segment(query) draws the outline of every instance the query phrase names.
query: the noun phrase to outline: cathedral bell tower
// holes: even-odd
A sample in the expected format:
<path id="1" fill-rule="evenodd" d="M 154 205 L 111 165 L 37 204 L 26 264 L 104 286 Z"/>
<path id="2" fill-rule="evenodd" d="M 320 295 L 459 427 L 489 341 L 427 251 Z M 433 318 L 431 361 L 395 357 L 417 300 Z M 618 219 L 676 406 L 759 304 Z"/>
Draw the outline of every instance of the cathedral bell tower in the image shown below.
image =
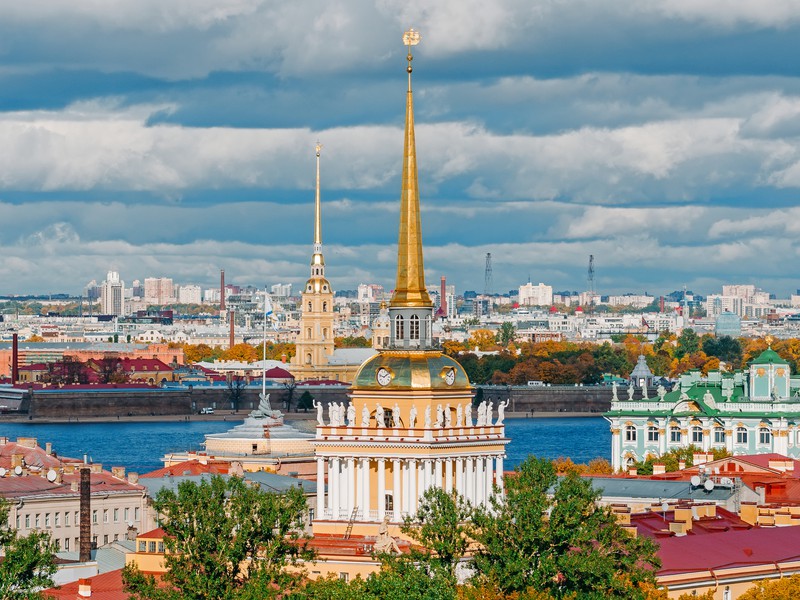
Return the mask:
<path id="1" fill-rule="evenodd" d="M 314 376 L 313 367 L 325 367 L 328 363 L 328 358 L 334 353 L 334 328 L 333 291 L 329 282 L 325 277 L 325 265 L 322 249 L 320 183 L 320 157 L 322 145 L 316 144 L 316 181 L 313 252 L 311 262 L 310 277 L 302 290 L 300 329 L 296 342 L 296 354 L 293 361 L 299 367 L 298 372 L 307 378 Z"/>
<path id="2" fill-rule="evenodd" d="M 379 522 L 389 521 L 396 535 L 405 516 L 416 514 L 421 495 L 432 486 L 457 492 L 475 505 L 485 505 L 493 494 L 502 493 L 506 438 L 503 424 L 505 405 L 497 406 L 497 420 L 491 403 L 482 402 L 473 421 L 473 391 L 462 365 L 433 346 L 431 331 L 433 305 L 425 286 L 411 78 L 412 48 L 420 41 L 419 33 L 411 29 L 402 37 L 407 48 L 407 88 L 396 285 L 389 307 L 389 344 L 361 365 L 351 388 L 349 405 L 331 403 L 326 422 L 321 403 L 317 409 L 317 430 L 314 445 L 317 458 L 317 514 L 313 525 L 314 533 L 375 535 Z M 327 496 L 321 482 L 327 480 Z"/>

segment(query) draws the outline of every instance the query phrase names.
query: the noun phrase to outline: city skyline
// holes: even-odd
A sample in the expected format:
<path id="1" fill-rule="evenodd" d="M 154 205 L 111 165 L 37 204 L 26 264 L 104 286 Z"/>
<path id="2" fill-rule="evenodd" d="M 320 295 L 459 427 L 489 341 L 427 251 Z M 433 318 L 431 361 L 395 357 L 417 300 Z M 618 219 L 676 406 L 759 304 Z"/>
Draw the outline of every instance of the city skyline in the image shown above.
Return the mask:
<path id="1" fill-rule="evenodd" d="M 751 283 L 785 298 L 799 287 L 789 266 L 797 255 L 798 209 L 794 201 L 800 181 L 800 60 L 793 50 L 800 23 L 800 8 L 777 0 L 735 6 L 674 0 L 630 8 L 608 1 L 534 4 L 508 0 L 488 7 L 455 2 L 277 5 L 259 2 L 128 2 L 103 5 L 81 2 L 55 7 L 41 1 L 0 7 L 0 31 L 5 41 L 0 78 L 0 127 L 5 143 L 0 162 L 0 294 L 74 292 L 111 269 L 127 280 L 152 275 L 213 287 L 222 267 L 233 285 L 304 281 L 313 230 L 314 144 L 322 142 L 322 214 L 327 270 L 334 289 L 353 289 L 364 281 L 392 286 L 403 130 L 397 77 L 406 59 L 396 40 L 410 25 L 420 30 L 425 41 L 415 56 L 417 138 L 427 284 L 443 275 L 460 290 L 483 290 L 484 254 L 492 252 L 494 292 L 508 291 L 531 279 L 563 290 L 584 288 L 589 254 L 595 255 L 598 293 L 671 291 L 684 285 L 702 295 L 718 291 L 724 283 Z"/>

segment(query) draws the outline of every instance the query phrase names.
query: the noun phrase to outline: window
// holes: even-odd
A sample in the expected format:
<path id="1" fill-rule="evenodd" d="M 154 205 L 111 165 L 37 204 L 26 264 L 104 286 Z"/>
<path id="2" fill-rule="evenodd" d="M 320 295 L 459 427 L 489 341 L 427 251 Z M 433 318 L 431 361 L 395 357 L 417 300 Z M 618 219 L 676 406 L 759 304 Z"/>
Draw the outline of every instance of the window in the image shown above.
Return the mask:
<path id="1" fill-rule="evenodd" d="M 30 529 L 30 514 L 26 514 L 25 517 L 25 527 L 26 529 Z"/>
<path id="2" fill-rule="evenodd" d="M 108 536 L 109 535 L 104 535 L 104 545 L 108 544 L 109 539 Z"/>
<path id="3" fill-rule="evenodd" d="M 45 519 L 44 524 L 45 522 L 45 528 L 50 528 L 51 520 L 51 514 L 49 513 L 45 513 Z"/>
<path id="4" fill-rule="evenodd" d="M 153 553 L 155 553 L 156 549 L 156 542 L 154 541 L 149 541 L 148 544 L 148 552 Z"/>
<path id="5" fill-rule="evenodd" d="M 55 527 L 60 527 L 61 523 L 60 522 L 60 513 L 58 512 L 57 511 L 54 515 L 54 523 Z"/>
<path id="6" fill-rule="evenodd" d="M 340 572 L 339 575 L 339 579 L 345 582 L 348 582 L 349 580 L 349 574 L 346 572 Z"/>
<path id="7" fill-rule="evenodd" d="M 420 336 L 420 328 L 419 317 L 416 315 L 412 315 L 410 318 L 410 328 L 409 326 L 410 334 L 410 340 L 419 340 Z"/>
<path id="8" fill-rule="evenodd" d="M 160 553 L 164 553 L 165 549 L 164 543 L 163 541 L 159 541 L 158 544 L 158 552 Z"/>
<path id="9" fill-rule="evenodd" d="M 70 542 L 69 538 L 64 538 L 64 549 L 65 551 L 69 551 L 70 546 Z"/>
<path id="10" fill-rule="evenodd" d="M 400 340 L 404 339 L 405 335 L 404 320 L 403 316 L 398 315 L 395 321 L 395 339 Z"/>
<path id="11" fill-rule="evenodd" d="M 56 548 L 56 550 L 57 552 L 61 550 L 61 544 L 59 539 L 55 539 L 54 541 Z"/>
<path id="12" fill-rule="evenodd" d="M 703 435 L 701 427 L 697 426 L 692 427 L 692 444 L 702 444 L 703 440 Z"/>
<path id="13" fill-rule="evenodd" d="M 306 364 L 310 365 L 311 363 L 312 365 L 312 355 L 311 353 L 307 353 L 306 358 Z"/>
<path id="14" fill-rule="evenodd" d="M 144 541 L 139 541 L 139 552 L 146 552 L 146 542 Z"/>
<path id="15" fill-rule="evenodd" d="M 742 426 L 737 427 L 736 434 L 736 444 L 748 444 L 748 433 L 746 428 Z"/>
<path id="16" fill-rule="evenodd" d="M 768 445 L 772 443 L 772 435 L 770 430 L 766 427 L 759 427 L 759 444 Z"/>
<path id="17" fill-rule="evenodd" d="M 38 528 L 40 527 L 40 515 L 41 514 L 37 513 L 35 515 L 35 528 L 39 529 Z"/>
<path id="18" fill-rule="evenodd" d="M 308 313 L 312 311 L 312 304 L 310 301 L 307 306 Z"/>
<path id="19" fill-rule="evenodd" d="M 104 523 L 108 523 L 109 521 L 109 513 L 108 509 L 104 509 L 103 512 L 103 521 Z"/>
<path id="20" fill-rule="evenodd" d="M 127 523 L 129 520 L 129 513 L 130 509 L 126 507 L 125 509 L 124 507 L 124 519 Z"/>
<path id="21" fill-rule="evenodd" d="M 670 443 L 681 443 L 681 432 L 678 426 L 671 426 L 670 429 Z"/>
<path id="22" fill-rule="evenodd" d="M 308 521 L 310 522 L 314 522 L 315 512 L 313 508 L 309 508 L 311 509 L 308 509 Z"/>
<path id="23" fill-rule="evenodd" d="M 714 444 L 725 444 L 725 434 L 723 428 L 714 428 Z"/>
<path id="24" fill-rule="evenodd" d="M 635 442 L 637 439 L 637 432 L 635 426 L 631 425 L 627 425 L 625 429 L 625 442 Z"/>
<path id="25" fill-rule="evenodd" d="M 322 310 L 323 312 L 327 312 L 327 302 L 323 302 L 322 306 Z"/>
<path id="26" fill-rule="evenodd" d="M 79 511 L 75 511 L 74 514 L 74 518 L 73 522 L 76 526 L 79 525 L 80 521 L 79 520 Z"/>
<path id="27" fill-rule="evenodd" d="M 114 508 L 113 511 L 113 519 L 115 523 L 118 523 L 119 521 L 119 510 L 118 508 Z"/>
<path id="28" fill-rule="evenodd" d="M 93 524 L 97 524 L 98 522 L 98 512 L 96 509 L 92 511 L 92 522 Z"/>
<path id="29" fill-rule="evenodd" d="M 658 430 L 656 426 L 649 426 L 648 429 L 647 438 L 649 442 L 659 442 L 659 434 Z"/>
<path id="30" fill-rule="evenodd" d="M 140 520 L 139 511 L 139 507 L 135 507 L 134 510 L 134 521 L 138 522 Z"/>
<path id="31" fill-rule="evenodd" d="M 388 493 L 386 494 L 385 495 L 385 510 L 388 511 L 394 511 L 393 495 L 392 493 Z"/>

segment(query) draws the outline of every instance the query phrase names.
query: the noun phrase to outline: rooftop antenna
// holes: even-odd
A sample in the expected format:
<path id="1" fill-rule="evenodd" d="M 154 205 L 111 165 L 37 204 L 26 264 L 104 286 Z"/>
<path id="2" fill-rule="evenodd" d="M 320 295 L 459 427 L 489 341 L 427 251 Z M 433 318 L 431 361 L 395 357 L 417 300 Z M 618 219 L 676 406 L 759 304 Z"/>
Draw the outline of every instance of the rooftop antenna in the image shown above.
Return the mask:
<path id="1" fill-rule="evenodd" d="M 491 253 L 486 253 L 485 274 L 484 295 L 489 296 L 492 294 L 492 289 L 493 285 L 492 278 L 492 270 Z"/>

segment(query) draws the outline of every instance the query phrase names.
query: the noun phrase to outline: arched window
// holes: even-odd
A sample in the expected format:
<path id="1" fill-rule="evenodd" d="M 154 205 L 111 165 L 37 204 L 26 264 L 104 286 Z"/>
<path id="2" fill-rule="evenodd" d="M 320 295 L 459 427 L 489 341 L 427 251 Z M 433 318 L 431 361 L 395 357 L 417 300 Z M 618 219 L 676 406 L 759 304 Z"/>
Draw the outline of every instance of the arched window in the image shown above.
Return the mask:
<path id="1" fill-rule="evenodd" d="M 648 428 L 647 436 L 648 442 L 658 442 L 659 438 L 659 432 L 657 427 L 651 424 Z"/>
<path id="2" fill-rule="evenodd" d="M 763 426 L 759 428 L 759 444 L 764 445 L 768 445 L 772 443 L 772 435 L 770 429 L 767 427 Z"/>
<path id="3" fill-rule="evenodd" d="M 693 444 L 702 444 L 703 440 L 703 436 L 701 427 L 697 426 L 693 426 L 691 432 L 691 438 Z"/>
<path id="4" fill-rule="evenodd" d="M 736 444 L 748 444 L 748 433 L 747 429 L 743 426 L 738 426 L 736 432 Z"/>
<path id="5" fill-rule="evenodd" d="M 307 353 L 306 358 L 306 364 L 310 365 L 312 362 L 312 357 L 311 353 Z"/>
<path id="6" fill-rule="evenodd" d="M 394 510 L 393 493 L 385 493 L 385 501 L 384 505 L 385 511 L 389 512 Z"/>
<path id="7" fill-rule="evenodd" d="M 714 444 L 725 444 L 725 435 L 723 427 L 714 427 Z"/>
<path id="8" fill-rule="evenodd" d="M 312 310 L 312 303 L 310 302 L 308 302 L 307 309 L 308 312 L 311 312 Z"/>
<path id="9" fill-rule="evenodd" d="M 327 302 L 323 302 L 322 306 L 322 310 L 323 312 L 327 312 Z"/>
<path id="10" fill-rule="evenodd" d="M 327 328 L 323 328 L 323 339 L 327 340 L 328 338 L 328 330 Z"/>
<path id="11" fill-rule="evenodd" d="M 681 443 L 681 431 L 679 425 L 676 423 L 672 423 L 669 430 L 670 432 L 670 443 Z"/>
<path id="12" fill-rule="evenodd" d="M 635 442 L 637 439 L 637 432 L 636 427 L 632 425 L 628 425 L 625 429 L 625 442 Z"/>
<path id="13" fill-rule="evenodd" d="M 420 336 L 420 328 L 419 317 L 416 315 L 412 315 L 410 318 L 410 328 L 409 326 L 410 334 L 410 340 L 419 340 Z"/>
<path id="14" fill-rule="evenodd" d="M 307 338 L 308 340 L 312 339 L 312 330 L 311 328 L 307 328 Z"/>
<path id="15" fill-rule="evenodd" d="M 404 320 L 403 316 L 399 315 L 395 319 L 395 339 L 400 340 L 404 339 L 405 335 Z"/>

